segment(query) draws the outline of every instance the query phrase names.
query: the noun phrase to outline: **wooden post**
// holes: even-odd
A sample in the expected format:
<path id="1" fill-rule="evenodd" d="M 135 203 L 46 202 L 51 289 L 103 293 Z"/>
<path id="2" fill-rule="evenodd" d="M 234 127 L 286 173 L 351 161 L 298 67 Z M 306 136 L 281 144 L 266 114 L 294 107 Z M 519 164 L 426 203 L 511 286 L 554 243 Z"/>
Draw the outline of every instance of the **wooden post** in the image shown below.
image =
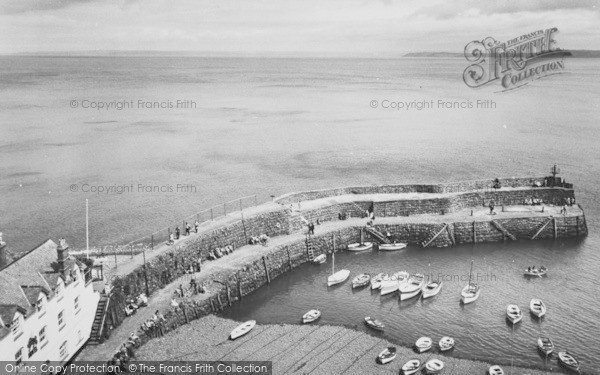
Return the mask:
<path id="1" fill-rule="evenodd" d="M 116 246 L 112 249 L 114 249 L 115 265 L 115 269 L 116 268 L 118 267 L 117 254 L 117 250 Z"/>
<path id="2" fill-rule="evenodd" d="M 576 233 L 578 237 L 580 235 L 579 226 L 579 216 L 576 216 Z"/>
<path id="3" fill-rule="evenodd" d="M 133 246 L 134 245 L 130 244 L 130 256 L 132 260 L 133 258 Z"/>
<path id="4" fill-rule="evenodd" d="M 335 234 L 332 234 L 332 253 L 334 253 L 336 249 L 336 243 Z"/>
<path id="5" fill-rule="evenodd" d="M 239 201 L 240 211 L 243 211 L 242 206 L 242 200 L 240 197 Z"/>
<path id="6" fill-rule="evenodd" d="M 228 301 L 228 306 L 231 306 L 231 301 L 230 288 L 228 284 L 226 286 Z"/>
<path id="7" fill-rule="evenodd" d="M 257 196 L 255 193 L 254 198 L 254 202 L 256 207 L 258 205 L 257 202 Z"/>
<path id="8" fill-rule="evenodd" d="M 221 310 L 223 310 L 223 304 L 220 297 L 220 292 L 218 292 L 217 295 L 217 299 L 219 303 L 220 309 Z"/>
<path id="9" fill-rule="evenodd" d="M 213 214 L 213 208 L 210 209 L 211 221 L 215 220 L 214 219 Z"/>
<path id="10" fill-rule="evenodd" d="M 237 277 L 237 284 L 238 292 L 240 300 L 241 300 L 243 295 L 242 290 L 241 282 L 239 274 L 239 270 L 237 273 L 236 279 Z"/>
<path id="11" fill-rule="evenodd" d="M 223 204 L 224 210 L 224 216 L 228 215 L 227 214 L 226 207 L 226 203 Z"/>
<path id="12" fill-rule="evenodd" d="M 473 221 L 473 243 L 476 243 L 477 239 L 476 238 L 476 223 L 477 222 Z"/>
<path id="13" fill-rule="evenodd" d="M 558 236 L 557 227 L 556 217 L 554 217 L 553 220 L 554 237 L 554 239 L 557 239 Z"/>
<path id="14" fill-rule="evenodd" d="M 264 256 L 262 257 L 264 266 L 267 279 L 267 282 L 270 283 L 270 277 L 267 264 L 266 258 Z"/>
<path id="15" fill-rule="evenodd" d="M 216 312 L 214 304 L 213 298 L 210 298 L 211 309 L 214 314 Z"/>
<path id="16" fill-rule="evenodd" d="M 286 246 L 286 249 L 288 260 L 289 269 L 291 270 L 292 268 L 291 258 L 290 254 L 289 247 Z"/>

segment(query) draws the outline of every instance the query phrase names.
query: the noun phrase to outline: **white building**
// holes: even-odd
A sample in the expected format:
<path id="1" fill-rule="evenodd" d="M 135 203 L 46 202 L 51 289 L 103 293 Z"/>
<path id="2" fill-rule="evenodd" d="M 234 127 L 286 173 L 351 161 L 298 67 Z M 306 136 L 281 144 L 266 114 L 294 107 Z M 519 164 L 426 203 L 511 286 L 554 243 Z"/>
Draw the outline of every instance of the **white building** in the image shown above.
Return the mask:
<path id="1" fill-rule="evenodd" d="M 93 285 L 85 264 L 68 255 L 68 245 L 61 238 L 59 246 L 50 239 L 0 270 L 0 361 L 9 361 L 21 366 L 30 361 L 50 362 L 54 365 L 66 363 L 85 344 L 89 337 L 99 298 L 99 294 L 93 291 Z"/>

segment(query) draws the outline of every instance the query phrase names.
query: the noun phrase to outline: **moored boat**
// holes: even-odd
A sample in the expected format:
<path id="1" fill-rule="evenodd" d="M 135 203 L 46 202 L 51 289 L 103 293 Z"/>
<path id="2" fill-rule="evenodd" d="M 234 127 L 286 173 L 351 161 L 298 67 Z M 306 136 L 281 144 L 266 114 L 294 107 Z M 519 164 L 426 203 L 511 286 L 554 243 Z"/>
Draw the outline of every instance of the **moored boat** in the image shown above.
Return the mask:
<path id="1" fill-rule="evenodd" d="M 536 276 L 540 277 L 546 275 L 548 271 L 548 269 L 547 268 L 543 266 L 538 269 L 535 268 L 535 265 L 534 267 L 530 267 L 524 270 L 524 275 L 527 276 Z"/>
<path id="2" fill-rule="evenodd" d="M 416 350 L 420 353 L 422 353 L 431 349 L 432 345 L 432 339 L 428 337 L 421 337 L 416 341 L 415 346 Z"/>
<path id="3" fill-rule="evenodd" d="M 471 303 L 475 301 L 479 298 L 480 294 L 480 288 L 478 284 L 472 282 L 472 277 L 473 261 L 472 259 L 469 277 L 469 283 L 462 289 L 461 294 L 461 301 L 463 304 L 467 304 Z"/>
<path id="4" fill-rule="evenodd" d="M 489 367 L 488 372 L 489 375 L 504 375 L 504 370 L 498 365 L 494 365 Z"/>
<path id="5" fill-rule="evenodd" d="M 382 351 L 378 356 L 378 359 L 381 364 L 385 364 L 390 362 L 395 359 L 397 354 L 397 350 L 396 347 L 388 347 Z"/>
<path id="6" fill-rule="evenodd" d="M 365 316 L 365 324 L 369 327 L 376 330 L 383 331 L 385 326 L 382 322 L 376 319 L 370 318 L 372 317 L 367 316 L 366 318 Z"/>
<path id="7" fill-rule="evenodd" d="M 380 289 L 381 287 L 382 281 L 389 278 L 389 275 L 386 273 L 380 273 L 375 276 L 371 278 L 371 289 Z"/>
<path id="8" fill-rule="evenodd" d="M 313 309 L 304 314 L 302 318 L 303 323 L 310 323 L 315 321 L 320 318 L 321 314 L 321 313 L 319 310 Z"/>
<path id="9" fill-rule="evenodd" d="M 395 273 L 386 280 L 385 278 L 381 283 L 381 296 L 397 291 L 401 286 L 405 284 L 409 277 L 408 273 L 404 271 L 399 272 Z"/>
<path id="10" fill-rule="evenodd" d="M 252 330 L 256 324 L 256 320 L 251 320 L 241 324 L 238 326 L 231 332 L 230 337 L 231 340 L 234 340 L 246 334 Z"/>
<path id="11" fill-rule="evenodd" d="M 427 374 L 439 374 L 442 370 L 444 367 L 444 363 L 440 360 L 435 358 L 430 360 L 425 364 L 425 370 Z"/>
<path id="12" fill-rule="evenodd" d="M 530 312 L 534 315 L 539 318 L 543 317 L 546 313 L 546 306 L 542 300 L 538 299 L 532 299 L 530 302 Z"/>
<path id="13" fill-rule="evenodd" d="M 506 313 L 507 315 L 507 319 L 513 324 L 515 324 L 521 321 L 523 316 L 522 312 L 518 306 L 513 304 L 509 304 L 507 307 Z"/>
<path id="14" fill-rule="evenodd" d="M 440 339 L 439 344 L 440 349 L 442 352 L 450 350 L 453 348 L 454 348 L 455 342 L 455 340 L 451 337 L 445 336 Z"/>
<path id="15" fill-rule="evenodd" d="M 352 281 L 352 288 L 356 288 L 363 287 L 369 284 L 370 280 L 371 280 L 371 276 L 367 274 L 360 274 L 355 277 Z"/>
<path id="16" fill-rule="evenodd" d="M 422 293 L 422 298 L 426 299 L 434 296 L 438 294 L 441 290 L 443 282 L 441 281 L 431 281 L 423 286 Z"/>
<path id="17" fill-rule="evenodd" d="M 378 249 L 381 251 L 395 251 L 403 249 L 407 247 L 407 244 L 405 243 L 399 243 L 393 242 L 395 243 L 385 244 L 380 244 L 378 245 Z"/>
<path id="18" fill-rule="evenodd" d="M 321 254 L 313 259 L 313 263 L 316 264 L 322 264 L 326 262 L 326 254 Z"/>
<path id="19" fill-rule="evenodd" d="M 405 363 L 401 368 L 401 373 L 405 375 L 409 375 L 417 373 L 421 368 L 422 364 L 420 360 L 418 359 L 411 359 Z"/>
<path id="20" fill-rule="evenodd" d="M 343 269 L 339 271 L 335 272 L 335 253 L 333 253 L 332 256 L 332 275 L 329 276 L 327 282 L 328 280 L 328 286 L 330 286 L 344 282 L 349 276 L 350 275 L 350 271 L 346 269 Z"/>
<path id="21" fill-rule="evenodd" d="M 365 242 L 363 243 L 357 243 L 349 244 L 348 247 L 348 251 L 353 251 L 357 252 L 360 251 L 364 251 L 371 250 L 373 247 L 373 243 L 371 242 Z"/>
<path id="22" fill-rule="evenodd" d="M 554 350 L 555 346 L 551 339 L 546 337 L 539 337 L 537 342 L 538 348 L 543 354 L 547 356 L 551 354 Z"/>
<path id="23" fill-rule="evenodd" d="M 404 300 L 415 297 L 421 292 L 424 285 L 425 284 L 424 275 L 420 274 L 415 274 L 410 277 L 406 283 L 399 285 L 400 299 Z"/>
<path id="24" fill-rule="evenodd" d="M 570 370 L 575 371 L 579 371 L 580 367 L 579 363 L 575 357 L 570 353 L 568 351 L 564 351 L 562 352 L 558 352 L 558 362 L 564 367 Z"/>

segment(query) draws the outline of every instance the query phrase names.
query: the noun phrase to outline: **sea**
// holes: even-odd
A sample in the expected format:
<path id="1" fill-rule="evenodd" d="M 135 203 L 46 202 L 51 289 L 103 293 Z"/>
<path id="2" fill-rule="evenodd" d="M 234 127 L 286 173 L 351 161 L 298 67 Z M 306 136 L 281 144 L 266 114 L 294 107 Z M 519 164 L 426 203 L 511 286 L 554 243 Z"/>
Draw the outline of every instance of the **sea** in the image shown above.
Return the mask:
<path id="1" fill-rule="evenodd" d="M 400 301 L 365 290 L 352 291 L 348 284 L 329 289 L 324 285 L 329 266 L 302 267 L 258 290 L 226 313 L 235 319 L 255 319 L 260 323 L 297 323 L 304 312 L 315 307 L 324 311 L 320 324 L 350 325 L 362 330 L 364 315 L 373 315 L 389 325 L 384 336 L 408 346 L 421 336 L 453 336 L 458 342 L 452 356 L 555 369 L 557 360 L 544 361 L 534 350 L 538 335 L 549 335 L 560 349 L 568 349 L 581 360 L 584 371 L 599 374 L 600 336 L 600 285 L 599 184 L 600 168 L 600 59 L 566 59 L 564 73 L 536 80 L 516 90 L 504 91 L 497 80 L 475 90 L 465 85 L 462 76 L 468 62 L 459 58 L 354 59 L 350 58 L 274 58 L 146 56 L 73 57 L 55 56 L 0 56 L 0 230 L 12 257 L 28 251 L 47 239 L 65 238 L 74 250 L 86 247 L 86 199 L 89 207 L 89 246 L 124 243 L 180 224 L 189 216 L 215 206 L 215 214 L 224 203 L 251 195 L 250 202 L 262 203 L 287 192 L 355 185 L 453 182 L 462 180 L 549 175 L 554 164 L 561 170 L 559 176 L 575 186 L 577 201 L 585 210 L 589 234 L 585 239 L 550 241 L 523 241 L 439 249 L 410 248 L 400 253 L 339 254 L 335 263 L 356 273 L 405 271 L 456 276 L 468 273 L 471 259 L 482 286 L 482 297 L 473 305 L 459 306 L 461 278 L 451 277 L 439 295 L 430 301 Z M 539 322 L 527 315 L 530 298 L 542 298 L 548 306 L 548 316 Z M 505 307 L 516 302 L 527 314 L 514 329 L 505 323 Z M 523 279 L 522 268 L 535 264 L 550 267 L 548 278 Z"/>

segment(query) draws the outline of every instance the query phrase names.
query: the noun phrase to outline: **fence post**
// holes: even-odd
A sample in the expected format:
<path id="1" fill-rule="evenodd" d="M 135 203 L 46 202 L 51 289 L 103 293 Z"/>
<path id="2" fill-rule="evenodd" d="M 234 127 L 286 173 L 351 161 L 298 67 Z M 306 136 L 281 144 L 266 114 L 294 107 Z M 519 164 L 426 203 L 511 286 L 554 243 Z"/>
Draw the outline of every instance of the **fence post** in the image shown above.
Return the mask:
<path id="1" fill-rule="evenodd" d="M 258 205 L 257 202 L 257 196 L 255 193 L 254 198 L 254 202 L 255 204 L 253 205 L 257 206 Z"/>
<path id="2" fill-rule="evenodd" d="M 224 216 L 228 215 L 227 214 L 226 207 L 226 203 L 223 203 L 224 212 Z"/>
<path id="3" fill-rule="evenodd" d="M 114 249 L 115 263 L 115 267 L 116 269 L 118 265 L 117 258 L 117 249 L 115 245 Z"/>
<path id="4" fill-rule="evenodd" d="M 133 258 L 133 246 L 134 245 L 130 244 L 130 254 L 132 260 Z"/>
<path id="5" fill-rule="evenodd" d="M 213 215 L 213 208 L 210 208 L 211 221 L 213 221 L 214 220 Z"/>
<path id="6" fill-rule="evenodd" d="M 239 201 L 240 211 L 243 211 L 242 204 L 242 200 L 240 197 Z"/>

